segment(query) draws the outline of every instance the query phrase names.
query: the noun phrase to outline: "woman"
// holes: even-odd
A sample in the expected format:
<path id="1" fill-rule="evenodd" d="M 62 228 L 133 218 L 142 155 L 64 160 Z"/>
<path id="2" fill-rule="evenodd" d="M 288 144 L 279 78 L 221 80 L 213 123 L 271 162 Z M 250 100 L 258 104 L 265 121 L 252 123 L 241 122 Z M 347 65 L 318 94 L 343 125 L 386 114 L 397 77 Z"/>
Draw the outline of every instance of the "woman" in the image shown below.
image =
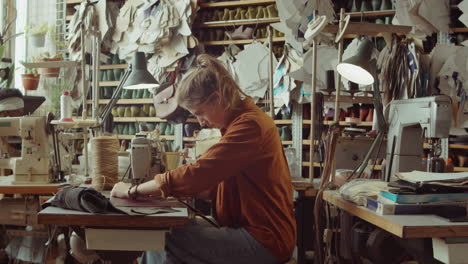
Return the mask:
<path id="1" fill-rule="evenodd" d="M 293 211 L 292 188 L 289 171 L 280 138 L 273 120 L 257 107 L 249 97 L 242 100 L 243 93 L 223 65 L 217 59 L 205 54 L 197 57 L 197 67 L 188 71 L 178 85 L 176 94 L 179 105 L 191 112 L 201 125 L 220 129 L 222 133 L 221 141 L 214 145 L 195 162 L 155 176 L 155 180 L 136 186 L 120 182 L 115 185 L 112 191 L 112 196 L 124 198 L 147 195 L 156 195 L 181 197 L 194 196 L 210 199 L 216 204 L 216 219 L 221 228 L 195 223 L 182 228 L 175 229 L 166 240 L 167 263 L 282 263 L 290 258 L 295 245 L 295 233 L 296 229 Z M 147 252 L 143 258 L 144 262 L 154 263 L 153 253 Z"/>

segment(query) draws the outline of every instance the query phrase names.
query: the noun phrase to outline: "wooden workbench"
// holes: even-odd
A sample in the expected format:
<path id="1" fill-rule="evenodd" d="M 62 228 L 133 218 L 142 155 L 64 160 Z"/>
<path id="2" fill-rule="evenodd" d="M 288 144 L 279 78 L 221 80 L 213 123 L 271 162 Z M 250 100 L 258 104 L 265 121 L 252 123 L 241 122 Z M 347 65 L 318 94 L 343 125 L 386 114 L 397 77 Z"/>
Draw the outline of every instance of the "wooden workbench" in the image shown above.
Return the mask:
<path id="1" fill-rule="evenodd" d="M 64 186 L 64 183 L 37 184 L 13 184 L 14 176 L 0 176 L 0 194 L 33 194 L 42 195 L 40 194 L 48 195 L 52 195 L 58 192 L 58 190 Z"/>
<path id="2" fill-rule="evenodd" d="M 323 197 L 325 201 L 336 206 L 341 209 L 372 224 L 385 230 L 401 238 L 433 238 L 456 237 L 464 237 L 468 236 L 468 222 L 462 222 L 456 223 L 447 221 L 444 219 L 435 215 L 379 215 L 372 211 L 362 206 L 359 206 L 342 198 L 337 191 L 325 191 Z"/>
<path id="3" fill-rule="evenodd" d="M 126 227 L 149 228 L 166 228 L 186 225 L 189 221 L 187 208 L 176 208 L 179 212 L 168 213 L 145 216 L 133 216 L 121 214 L 95 214 L 79 211 L 65 209 L 49 206 L 38 213 L 38 224 L 63 226 L 100 227 L 105 227 L 109 228 L 114 227 Z"/>
<path id="4" fill-rule="evenodd" d="M 159 251 L 164 250 L 165 242 L 165 234 L 171 230 L 171 228 L 183 226 L 189 223 L 189 217 L 187 208 L 176 208 L 179 212 L 166 213 L 142 216 L 138 215 L 110 214 L 95 214 L 84 212 L 59 208 L 50 206 L 44 209 L 38 213 L 38 223 L 50 226 L 57 226 L 72 227 L 74 231 L 77 227 L 85 232 L 87 249 L 129 251 Z"/>

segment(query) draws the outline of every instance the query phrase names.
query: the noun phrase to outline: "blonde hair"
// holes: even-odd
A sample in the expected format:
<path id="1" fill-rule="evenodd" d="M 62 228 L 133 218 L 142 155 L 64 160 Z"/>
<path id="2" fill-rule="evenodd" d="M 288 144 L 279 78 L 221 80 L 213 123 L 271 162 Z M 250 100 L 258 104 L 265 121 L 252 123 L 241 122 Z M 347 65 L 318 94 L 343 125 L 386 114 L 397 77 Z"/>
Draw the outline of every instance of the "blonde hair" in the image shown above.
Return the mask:
<path id="1" fill-rule="evenodd" d="M 197 56 L 196 61 L 196 67 L 189 70 L 177 85 L 176 94 L 177 101 L 180 106 L 184 108 L 192 108 L 204 103 L 209 103 L 212 98 L 211 96 L 216 92 L 219 92 L 220 103 L 226 111 L 236 110 L 240 104 L 242 95 L 247 96 L 241 90 L 235 81 L 222 63 L 215 58 L 207 54 L 202 54 Z"/>

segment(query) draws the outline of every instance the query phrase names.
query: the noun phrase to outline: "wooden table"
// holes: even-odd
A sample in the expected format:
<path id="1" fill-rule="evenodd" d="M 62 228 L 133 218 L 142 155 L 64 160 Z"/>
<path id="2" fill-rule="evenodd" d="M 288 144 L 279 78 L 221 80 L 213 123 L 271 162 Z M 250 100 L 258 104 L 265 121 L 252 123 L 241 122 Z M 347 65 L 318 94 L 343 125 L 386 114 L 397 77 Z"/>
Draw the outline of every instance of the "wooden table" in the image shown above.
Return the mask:
<path id="1" fill-rule="evenodd" d="M 13 184 L 14 176 L 0 176 L 0 206 L 2 209 L 0 212 L 0 224 L 7 225 L 21 226 L 32 225 L 37 225 L 37 213 L 40 207 L 40 196 L 44 195 L 47 196 L 51 196 L 58 192 L 59 189 L 63 187 L 63 183 L 37 184 Z M 22 198 L 1 198 L 5 195 L 13 195 L 15 194 L 21 194 Z"/>
<path id="2" fill-rule="evenodd" d="M 41 224 L 63 226 L 97 227 L 116 228 L 126 228 L 130 227 L 137 228 L 144 228 L 155 229 L 175 227 L 186 225 L 189 221 L 187 208 L 176 208 L 181 212 L 168 213 L 145 216 L 133 216 L 121 214 L 95 214 L 79 211 L 65 209 L 49 206 L 38 213 L 38 223 Z"/>
<path id="3" fill-rule="evenodd" d="M 325 191 L 323 197 L 324 200 L 351 214 L 364 220 L 397 236 L 401 238 L 434 238 L 457 237 L 468 237 L 468 222 L 462 222 L 456 223 L 447 221 L 440 217 L 433 215 L 379 215 L 372 211 L 362 206 L 359 206 L 343 199 L 337 191 Z"/>
<path id="4" fill-rule="evenodd" d="M 0 176 L 0 194 L 21 194 L 44 195 L 52 195 L 58 192 L 59 189 L 63 187 L 67 183 L 60 183 L 38 184 L 13 184 L 14 176 Z"/>
<path id="5" fill-rule="evenodd" d="M 38 213 L 38 223 L 50 226 L 60 226 L 78 228 L 84 229 L 86 240 L 87 249 L 102 250 L 135 251 L 159 251 L 164 250 L 165 240 L 165 235 L 171 228 L 187 225 L 190 219 L 187 208 L 176 208 L 178 212 L 167 213 L 143 216 L 133 216 L 121 214 L 95 214 L 84 212 L 59 208 L 50 206 L 44 209 Z"/>

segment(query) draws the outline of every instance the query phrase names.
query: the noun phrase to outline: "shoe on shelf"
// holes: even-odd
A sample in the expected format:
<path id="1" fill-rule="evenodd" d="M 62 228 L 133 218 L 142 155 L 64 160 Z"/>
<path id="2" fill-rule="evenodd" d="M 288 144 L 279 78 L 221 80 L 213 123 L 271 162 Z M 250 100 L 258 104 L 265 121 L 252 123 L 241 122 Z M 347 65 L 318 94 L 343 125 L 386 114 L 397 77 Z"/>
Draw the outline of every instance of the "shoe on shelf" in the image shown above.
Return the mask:
<path id="1" fill-rule="evenodd" d="M 263 12 L 263 8 L 260 6 L 258 6 L 256 10 L 256 16 L 253 18 L 260 19 L 258 18 L 262 18 L 264 17 Z"/>
<path id="2" fill-rule="evenodd" d="M 242 10 L 239 6 L 237 9 L 236 7 L 236 12 L 234 18 L 234 20 L 241 20 L 241 10 Z"/>
<path id="3" fill-rule="evenodd" d="M 276 7 L 277 6 L 273 4 L 266 7 L 268 13 L 268 17 L 270 18 L 274 18 L 279 17 L 278 11 Z"/>
<path id="4" fill-rule="evenodd" d="M 367 116 L 369 113 L 369 108 L 363 105 L 361 107 L 360 105 L 359 112 L 359 118 L 361 121 L 365 121 Z"/>
<path id="5" fill-rule="evenodd" d="M 228 20 L 230 21 L 235 20 L 236 12 L 236 10 L 230 10 L 229 13 L 229 18 Z"/>
<path id="6" fill-rule="evenodd" d="M 372 108 L 369 108 L 369 112 L 365 120 L 367 122 L 372 122 L 373 120 L 374 112 L 374 108 L 370 107 Z"/>
<path id="7" fill-rule="evenodd" d="M 226 21 L 229 20 L 229 12 L 230 10 L 226 8 L 225 7 L 224 12 L 220 20 L 222 21 Z"/>

